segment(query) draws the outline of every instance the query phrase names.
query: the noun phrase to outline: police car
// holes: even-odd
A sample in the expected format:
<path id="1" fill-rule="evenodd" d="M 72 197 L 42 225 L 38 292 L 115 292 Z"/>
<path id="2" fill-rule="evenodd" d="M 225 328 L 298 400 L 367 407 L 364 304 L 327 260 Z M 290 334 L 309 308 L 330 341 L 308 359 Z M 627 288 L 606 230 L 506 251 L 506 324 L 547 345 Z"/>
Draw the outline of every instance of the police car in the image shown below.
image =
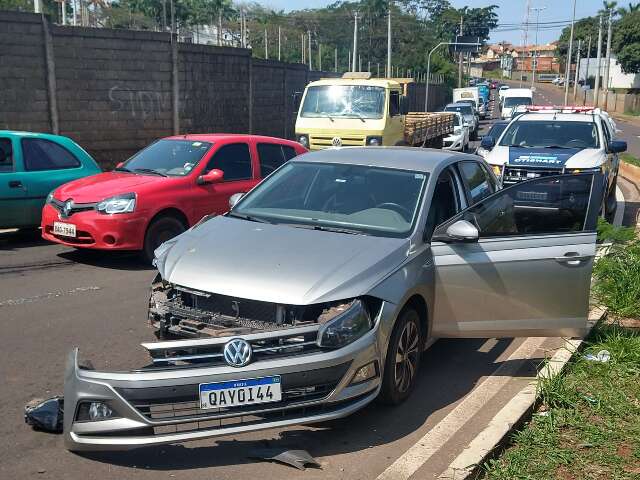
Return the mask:
<path id="1" fill-rule="evenodd" d="M 481 147 L 489 151 L 485 156 L 486 161 L 505 186 L 529 179 L 552 175 L 593 171 L 599 171 L 603 173 L 606 183 L 604 213 L 609 215 L 616 209 L 615 193 L 619 163 L 618 154 L 627 150 L 626 141 L 615 140 L 616 130 L 615 125 L 608 115 L 600 110 L 589 107 L 555 107 L 527 106 L 525 112 L 515 117 L 498 139 L 487 135 L 482 138 Z"/>

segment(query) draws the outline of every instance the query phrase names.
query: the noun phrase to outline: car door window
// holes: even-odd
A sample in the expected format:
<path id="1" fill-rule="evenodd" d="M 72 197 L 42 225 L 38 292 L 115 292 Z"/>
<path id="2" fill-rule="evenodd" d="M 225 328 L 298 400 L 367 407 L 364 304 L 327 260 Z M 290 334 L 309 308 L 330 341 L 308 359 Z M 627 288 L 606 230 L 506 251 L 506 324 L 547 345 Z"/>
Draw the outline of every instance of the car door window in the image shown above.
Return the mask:
<path id="1" fill-rule="evenodd" d="M 455 215 L 461 210 L 461 201 L 456 181 L 452 170 L 448 168 L 439 175 L 436 183 L 432 200 L 428 211 L 424 237 L 427 241 L 431 238 L 434 228 Z"/>
<path id="2" fill-rule="evenodd" d="M 258 151 L 261 177 L 263 178 L 270 174 L 287 161 L 282 146 L 278 144 L 264 143 L 258 143 Z"/>
<path id="3" fill-rule="evenodd" d="M 603 131 L 604 137 L 605 146 L 605 150 L 608 150 L 608 146 L 612 138 L 611 134 L 608 127 L 605 123 L 606 122 L 601 122 L 601 126 Z"/>
<path id="4" fill-rule="evenodd" d="M 458 167 L 469 196 L 470 204 L 474 204 L 495 192 L 497 187 L 490 174 L 481 166 L 479 162 L 470 161 L 459 162 Z"/>
<path id="5" fill-rule="evenodd" d="M 24 167 L 26 171 L 56 170 L 63 169 L 76 168 L 81 166 L 80 161 L 68 150 L 55 142 L 48 140 L 36 138 L 24 138 L 21 142 L 23 157 Z"/>
<path id="6" fill-rule="evenodd" d="M 11 139 L 7 138 L 0 138 L 0 172 L 11 172 L 14 170 L 12 144 Z"/>
<path id="7" fill-rule="evenodd" d="M 520 183 L 503 190 L 465 210 L 462 214 L 437 228 L 437 234 L 444 234 L 449 224 L 461 219 L 471 222 L 478 228 L 480 238 L 571 233 L 593 230 L 595 226 L 595 218 L 591 210 L 599 208 L 598 195 L 593 194 L 594 205 L 589 204 L 593 188 L 596 184 L 593 174 L 576 174 L 541 178 Z"/>
<path id="8" fill-rule="evenodd" d="M 395 116 L 400 114 L 400 96 L 399 92 L 395 91 L 390 92 L 389 112 L 390 116 Z"/>
<path id="9" fill-rule="evenodd" d="M 283 145 L 282 147 L 285 157 L 287 161 L 297 156 L 297 153 L 293 147 Z"/>
<path id="10" fill-rule="evenodd" d="M 203 173 L 205 174 L 214 169 L 218 169 L 224 172 L 224 181 L 244 180 L 252 178 L 251 157 L 248 144 L 244 143 L 238 143 L 221 146 L 208 163 Z"/>

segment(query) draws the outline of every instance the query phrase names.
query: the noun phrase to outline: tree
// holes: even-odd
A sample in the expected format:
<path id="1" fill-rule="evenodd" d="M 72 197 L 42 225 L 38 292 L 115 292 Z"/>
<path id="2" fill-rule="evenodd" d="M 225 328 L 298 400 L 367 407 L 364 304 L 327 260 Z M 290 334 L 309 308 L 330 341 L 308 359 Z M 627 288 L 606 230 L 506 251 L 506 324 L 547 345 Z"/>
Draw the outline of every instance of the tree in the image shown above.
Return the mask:
<path id="1" fill-rule="evenodd" d="M 581 56 L 585 57 L 589 56 L 594 58 L 597 54 L 598 29 L 599 21 L 598 17 L 588 17 L 577 21 L 574 26 L 574 53 L 577 40 L 582 40 L 581 49 Z M 571 27 L 569 26 L 563 29 L 558 42 L 557 54 L 563 64 L 565 64 L 570 36 Z M 589 35 L 591 38 L 591 50 L 587 52 L 589 41 Z"/>
<path id="2" fill-rule="evenodd" d="M 628 73 L 640 73 L 640 10 L 636 10 L 629 13 L 625 14 L 615 25 L 612 47 L 622 68 L 623 72 Z"/>

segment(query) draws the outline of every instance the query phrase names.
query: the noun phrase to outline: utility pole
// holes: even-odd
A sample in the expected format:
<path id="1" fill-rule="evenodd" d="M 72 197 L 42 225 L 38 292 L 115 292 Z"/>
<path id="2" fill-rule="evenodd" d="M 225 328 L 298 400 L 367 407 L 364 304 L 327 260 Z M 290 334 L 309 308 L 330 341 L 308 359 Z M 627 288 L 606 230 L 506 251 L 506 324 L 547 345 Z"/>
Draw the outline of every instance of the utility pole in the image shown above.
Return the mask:
<path id="1" fill-rule="evenodd" d="M 525 15 L 524 20 L 525 28 L 523 34 L 523 47 L 522 54 L 525 58 L 526 56 L 528 40 L 528 28 L 529 20 L 530 4 L 530 0 L 527 0 L 525 7 Z M 520 79 L 520 87 L 524 86 L 523 85 L 523 77 L 524 71 L 522 70 L 522 66 L 519 66 L 521 72 Z"/>
<path id="2" fill-rule="evenodd" d="M 320 42 L 318 45 L 319 67 L 319 71 L 322 71 L 322 45 Z"/>
<path id="3" fill-rule="evenodd" d="M 609 12 L 607 42 L 606 52 L 605 71 L 603 82 L 603 91 L 605 92 L 604 103 L 604 109 L 606 110 L 608 106 L 608 101 L 609 79 L 610 73 L 611 51 L 612 27 L 612 23 L 613 9 L 610 9 Z"/>
<path id="4" fill-rule="evenodd" d="M 347 69 L 350 70 L 351 70 L 352 59 L 351 56 L 351 50 L 349 50 L 348 53 L 348 62 Z"/>
<path id="5" fill-rule="evenodd" d="M 567 57 L 567 61 L 565 79 L 565 84 L 564 105 L 566 106 L 568 102 L 568 95 L 570 79 L 570 70 L 572 58 L 573 38 L 574 34 L 574 30 L 576 9 L 576 0 L 573 0 L 573 13 L 571 25 L 570 36 L 569 48 Z"/>
<path id="6" fill-rule="evenodd" d="M 353 49 L 352 64 L 351 69 L 354 73 L 356 70 L 357 48 L 358 46 L 358 13 L 356 10 L 354 17 L 354 21 L 353 44 Z"/>
<path id="7" fill-rule="evenodd" d="M 67 22 L 66 17 L 66 0 L 62 0 L 61 3 L 62 23 L 62 25 L 66 25 Z M 163 9 L 164 7 L 165 3 L 163 1 Z"/>
<path id="8" fill-rule="evenodd" d="M 278 30 L 278 61 L 281 61 L 281 28 L 279 25 Z"/>
<path id="9" fill-rule="evenodd" d="M 338 51 L 337 46 L 334 50 L 334 70 L 337 74 L 338 70 Z"/>
<path id="10" fill-rule="evenodd" d="M 602 33 L 602 15 L 599 18 L 598 42 L 597 49 L 597 70 L 595 78 L 595 82 L 593 100 L 594 107 L 597 107 L 599 102 L 600 77 L 601 69 L 601 65 L 602 57 L 601 59 Z"/>
<path id="11" fill-rule="evenodd" d="M 377 66 L 377 78 L 380 78 L 380 64 L 378 61 Z"/>
<path id="12" fill-rule="evenodd" d="M 391 0 L 389 2 L 388 22 L 387 35 L 387 67 L 386 72 L 387 70 L 387 77 L 392 76 L 392 71 L 391 73 L 392 67 L 391 61 L 392 55 L 392 37 L 391 14 Z"/>
<path id="13" fill-rule="evenodd" d="M 577 52 L 576 59 L 576 64 L 574 84 L 573 90 L 574 104 L 575 104 L 577 96 L 577 89 L 579 77 L 579 71 L 581 55 L 581 39 L 579 39 L 578 42 Z"/>
<path id="14" fill-rule="evenodd" d="M 358 54 L 358 72 L 362 71 L 362 61 L 361 56 L 362 55 Z"/>
<path id="15" fill-rule="evenodd" d="M 540 12 L 546 9 L 546 7 L 537 7 L 531 9 L 536 11 L 537 15 L 536 20 L 535 43 L 534 55 L 532 61 L 532 74 L 531 87 L 534 88 L 535 77 L 537 68 L 538 46 L 538 40 L 539 22 Z"/>
<path id="16" fill-rule="evenodd" d="M 305 47 L 306 49 L 305 35 L 303 32 L 301 35 L 301 63 L 304 64 L 305 64 Z"/>
<path id="17" fill-rule="evenodd" d="M 264 31 L 264 41 L 265 55 L 265 59 L 268 59 L 268 39 L 267 28 L 265 28 Z"/>
<path id="18" fill-rule="evenodd" d="M 218 42 L 218 46 L 222 46 L 222 12 L 223 11 L 219 10 L 218 15 L 218 32 L 217 38 Z"/>
<path id="19" fill-rule="evenodd" d="M 308 51 L 309 71 L 313 70 L 312 63 L 312 44 L 311 33 L 309 29 L 307 33 L 308 39 Z"/>
<path id="20" fill-rule="evenodd" d="M 41 8 L 41 4 L 40 0 L 35 0 L 33 1 L 34 7 L 34 13 L 42 13 Z"/>
<path id="21" fill-rule="evenodd" d="M 590 34 L 588 37 L 587 62 L 585 77 L 585 83 L 588 85 L 590 63 L 591 51 L 592 41 L 592 37 Z"/>
<path id="22" fill-rule="evenodd" d="M 459 52 L 459 58 L 458 79 L 458 88 L 462 88 L 462 80 L 463 60 L 463 56 L 462 52 Z M 463 16 L 461 16 L 460 19 L 460 25 L 459 36 L 462 36 L 463 32 Z"/>

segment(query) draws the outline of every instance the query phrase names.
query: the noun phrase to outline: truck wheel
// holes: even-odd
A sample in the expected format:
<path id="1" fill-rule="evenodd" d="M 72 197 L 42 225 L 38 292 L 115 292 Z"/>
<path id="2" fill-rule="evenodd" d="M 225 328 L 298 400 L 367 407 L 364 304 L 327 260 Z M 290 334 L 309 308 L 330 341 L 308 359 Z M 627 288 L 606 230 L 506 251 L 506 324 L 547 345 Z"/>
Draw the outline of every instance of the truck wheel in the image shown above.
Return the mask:
<path id="1" fill-rule="evenodd" d="M 146 231 L 142 253 L 143 259 L 150 265 L 154 258 L 154 251 L 164 242 L 184 232 L 186 228 L 181 221 L 174 217 L 170 216 L 164 216 L 154 220 L 149 226 Z"/>
<path id="2" fill-rule="evenodd" d="M 417 311 L 412 306 L 404 309 L 395 325 L 391 335 L 387 352 L 379 400 L 384 403 L 392 405 L 399 404 L 408 398 L 415 387 L 421 359 L 423 340 L 420 317 Z"/>

